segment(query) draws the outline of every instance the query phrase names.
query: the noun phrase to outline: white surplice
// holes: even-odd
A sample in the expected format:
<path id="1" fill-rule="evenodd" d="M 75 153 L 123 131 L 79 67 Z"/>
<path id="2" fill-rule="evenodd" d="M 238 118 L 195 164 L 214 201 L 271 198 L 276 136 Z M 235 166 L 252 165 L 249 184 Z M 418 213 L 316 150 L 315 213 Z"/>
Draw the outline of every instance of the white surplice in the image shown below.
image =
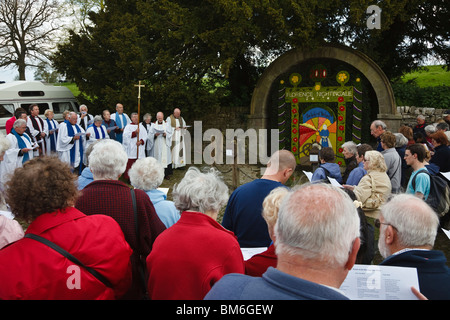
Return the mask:
<path id="1" fill-rule="evenodd" d="M 3 186 L 9 179 L 11 174 L 13 174 L 15 169 L 23 166 L 23 155 L 19 156 L 20 149 L 18 141 L 14 134 L 10 133 L 6 137 L 9 141 L 11 145 L 9 149 L 5 153 L 2 161 L 0 161 L 0 189 L 3 190 Z M 33 144 L 32 139 L 26 132 L 20 138 L 25 142 L 26 148 L 31 149 Z M 33 150 L 28 151 L 29 159 L 33 159 Z M 29 140 L 25 137 L 26 135 L 29 139 Z"/>
<path id="2" fill-rule="evenodd" d="M 80 154 L 80 143 L 84 144 L 83 145 L 83 154 L 85 151 L 86 142 L 85 135 L 82 135 L 79 140 L 74 140 L 74 143 L 70 143 L 73 138 L 68 135 L 67 123 L 63 121 L 60 125 L 59 129 L 56 150 L 57 148 L 58 155 L 61 161 L 71 164 L 70 152 L 72 148 L 75 148 L 75 160 L 73 166 L 76 169 L 80 164 L 81 155 Z M 75 134 L 78 132 L 74 124 L 72 128 Z M 85 131 L 79 126 L 80 129 L 83 134 L 85 133 Z"/>
<path id="3" fill-rule="evenodd" d="M 150 139 L 153 139 L 154 144 L 153 145 L 153 154 L 155 158 L 159 161 L 164 168 L 167 168 L 168 165 L 172 163 L 171 153 L 172 135 L 172 129 L 170 123 L 164 121 L 160 124 L 157 120 L 150 129 Z M 160 132 L 160 135 L 156 137 L 155 134 Z M 162 133 L 166 133 L 165 138 Z"/>
<path id="4" fill-rule="evenodd" d="M 145 158 L 146 154 L 145 153 L 145 142 L 147 139 L 147 132 L 143 125 L 139 123 L 139 140 L 145 141 L 139 146 L 139 158 L 137 152 L 137 137 L 132 137 L 133 132 L 137 130 L 138 125 L 131 123 L 125 127 L 123 134 L 123 146 L 128 155 L 128 159 L 138 159 Z"/>
<path id="5" fill-rule="evenodd" d="M 173 132 L 172 137 L 172 142 L 173 146 L 172 151 L 172 167 L 175 168 L 184 167 L 186 164 L 186 148 L 184 138 L 186 124 L 183 118 L 180 117 L 179 119 L 175 118 L 176 126 L 171 128 Z M 171 124 L 171 117 L 169 116 L 165 122 Z M 179 130 L 175 130 L 178 126 Z"/>

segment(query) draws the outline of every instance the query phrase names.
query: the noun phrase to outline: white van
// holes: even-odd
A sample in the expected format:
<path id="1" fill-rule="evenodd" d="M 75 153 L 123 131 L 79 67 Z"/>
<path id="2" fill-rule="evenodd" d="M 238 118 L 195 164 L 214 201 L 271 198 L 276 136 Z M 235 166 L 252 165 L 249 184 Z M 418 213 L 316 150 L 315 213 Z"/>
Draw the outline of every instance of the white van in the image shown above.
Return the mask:
<path id="1" fill-rule="evenodd" d="M 61 86 L 55 86 L 51 84 L 47 84 L 37 81 L 15 81 L 13 82 L 0 84 L 0 130 L 4 133 L 6 121 L 14 115 L 14 111 L 20 107 L 24 108 L 27 112 L 31 104 L 38 104 L 40 111 L 40 116 L 44 119 L 44 112 L 48 109 L 53 110 L 55 115 L 54 119 L 60 123 L 62 120 L 62 113 L 66 110 L 78 112 L 79 106 L 73 94 L 67 87 Z"/>

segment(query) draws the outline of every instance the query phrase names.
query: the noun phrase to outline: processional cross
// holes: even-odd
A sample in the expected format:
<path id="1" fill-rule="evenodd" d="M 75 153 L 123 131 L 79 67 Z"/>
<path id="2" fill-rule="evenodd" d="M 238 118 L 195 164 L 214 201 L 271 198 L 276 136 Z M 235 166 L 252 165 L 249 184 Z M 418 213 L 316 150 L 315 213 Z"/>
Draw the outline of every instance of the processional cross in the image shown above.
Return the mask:
<path id="1" fill-rule="evenodd" d="M 133 85 L 136 87 L 138 87 L 138 121 L 137 126 L 138 124 L 137 137 L 137 142 L 139 142 L 139 133 L 140 115 L 140 110 L 141 92 L 141 88 L 143 88 L 146 86 L 141 84 L 141 82 L 140 80 L 138 85 Z M 139 146 L 137 146 L 137 160 L 139 157 Z"/>

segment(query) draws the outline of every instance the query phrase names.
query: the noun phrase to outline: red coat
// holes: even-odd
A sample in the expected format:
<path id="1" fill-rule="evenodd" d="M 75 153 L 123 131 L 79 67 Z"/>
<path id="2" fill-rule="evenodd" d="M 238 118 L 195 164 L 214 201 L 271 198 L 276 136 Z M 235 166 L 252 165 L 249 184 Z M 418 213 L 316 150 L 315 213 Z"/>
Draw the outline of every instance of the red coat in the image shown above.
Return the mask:
<path id="1" fill-rule="evenodd" d="M 75 207 L 87 215 L 96 214 L 103 214 L 112 217 L 120 226 L 124 234 L 125 238 L 133 250 L 132 264 L 133 282 L 129 292 L 122 298 L 127 299 L 140 299 L 145 284 L 142 280 L 139 268 L 139 256 L 143 257 L 141 262 L 145 264 L 144 260 L 150 252 L 157 236 L 166 229 L 165 225 L 160 220 L 149 197 L 144 191 L 135 189 L 136 200 L 140 237 L 138 241 L 135 229 L 135 221 L 131 194 L 130 189 L 125 183 L 117 180 L 98 180 L 92 182 L 82 190 L 82 194 L 77 200 Z"/>
<path id="2" fill-rule="evenodd" d="M 277 258 L 274 245 L 272 243 L 267 250 L 259 254 L 253 256 L 245 262 L 245 274 L 256 277 L 261 277 L 263 273 L 267 271 L 268 267 L 276 267 L 277 263 Z"/>
<path id="3" fill-rule="evenodd" d="M 77 272 L 77 266 L 59 253 L 34 239 L 24 238 L 0 250 L 0 299 L 68 299 L 114 299 L 119 297 L 127 291 L 131 283 L 131 269 L 130 258 L 132 251 L 125 239 L 120 227 L 112 218 L 102 215 L 87 216 L 74 208 L 67 208 L 65 212 L 58 211 L 50 214 L 44 214 L 36 218 L 29 226 L 26 233 L 31 233 L 39 235 L 55 243 L 73 255 L 86 265 L 95 269 L 108 279 L 113 285 L 115 289 L 110 289 L 80 266 Z"/>
<path id="4" fill-rule="evenodd" d="M 151 299 L 160 300 L 198 300 L 203 299 L 213 285 L 224 275 L 230 273 L 244 273 L 244 265 L 241 251 L 235 235 L 224 228 L 212 218 L 202 213 L 196 212 L 183 212 L 178 222 L 166 230 L 156 239 L 151 253 L 147 258 L 147 266 L 149 273 L 148 291 Z"/>

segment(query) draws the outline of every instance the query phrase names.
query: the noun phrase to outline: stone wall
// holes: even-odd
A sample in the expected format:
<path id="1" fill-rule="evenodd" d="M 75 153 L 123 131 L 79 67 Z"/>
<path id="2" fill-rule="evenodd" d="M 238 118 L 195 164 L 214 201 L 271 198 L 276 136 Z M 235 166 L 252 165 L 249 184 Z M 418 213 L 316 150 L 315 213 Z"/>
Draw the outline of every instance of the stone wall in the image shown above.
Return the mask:
<path id="1" fill-rule="evenodd" d="M 417 125 L 416 120 L 418 115 L 423 114 L 426 118 L 426 123 L 429 124 L 434 123 L 443 118 L 443 114 L 447 113 L 445 109 L 425 108 L 421 108 L 413 106 L 397 106 L 397 111 L 402 117 L 402 124 L 410 124 Z"/>
<path id="2" fill-rule="evenodd" d="M 249 107 L 218 107 L 214 110 L 212 110 L 207 113 L 201 116 L 200 119 L 195 120 L 202 120 L 202 126 L 203 130 L 214 128 L 218 129 L 224 132 L 227 129 L 240 129 L 247 130 L 247 118 L 250 112 Z"/>

